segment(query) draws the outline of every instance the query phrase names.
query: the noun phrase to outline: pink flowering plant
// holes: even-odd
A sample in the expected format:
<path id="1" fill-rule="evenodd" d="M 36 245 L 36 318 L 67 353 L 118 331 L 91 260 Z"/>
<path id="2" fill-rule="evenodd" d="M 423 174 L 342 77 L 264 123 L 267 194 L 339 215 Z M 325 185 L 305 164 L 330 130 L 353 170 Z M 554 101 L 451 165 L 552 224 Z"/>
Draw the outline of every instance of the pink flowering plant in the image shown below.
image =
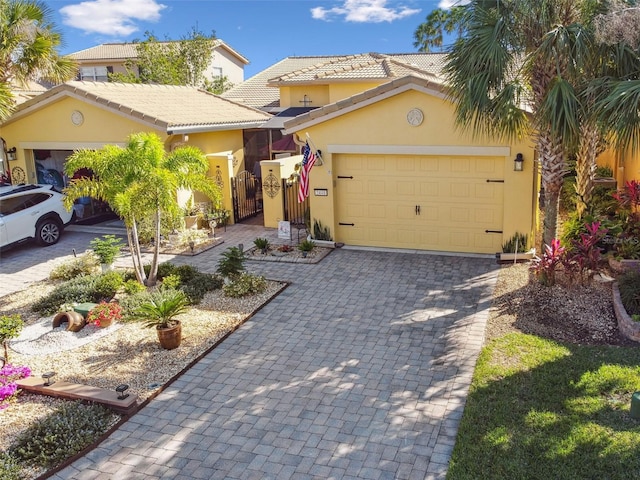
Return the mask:
<path id="1" fill-rule="evenodd" d="M 555 277 L 556 269 L 562 262 L 565 251 L 565 247 L 562 247 L 559 239 L 553 239 L 550 245 L 545 245 L 545 250 L 542 257 L 536 257 L 533 261 L 531 267 L 532 270 L 541 283 L 547 286 L 551 286 L 555 284 Z"/>
<path id="2" fill-rule="evenodd" d="M 7 408 L 11 402 L 16 400 L 17 396 L 20 391 L 17 387 L 16 380 L 28 377 L 31 375 L 31 370 L 26 366 L 14 366 L 10 364 L 6 364 L 3 368 L 0 369 L 0 410 Z"/>
<path id="3" fill-rule="evenodd" d="M 122 307 L 117 302 L 105 302 L 103 301 L 90 311 L 87 316 L 87 324 L 92 324 L 98 327 L 104 326 L 116 321 L 122 319 Z"/>

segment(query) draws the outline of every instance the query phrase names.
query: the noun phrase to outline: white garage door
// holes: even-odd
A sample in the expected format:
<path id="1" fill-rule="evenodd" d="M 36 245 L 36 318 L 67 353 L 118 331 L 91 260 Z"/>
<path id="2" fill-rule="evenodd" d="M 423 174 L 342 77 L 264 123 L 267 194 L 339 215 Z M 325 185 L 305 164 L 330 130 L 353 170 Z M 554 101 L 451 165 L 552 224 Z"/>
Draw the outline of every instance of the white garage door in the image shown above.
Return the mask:
<path id="1" fill-rule="evenodd" d="M 503 216 L 503 178 L 504 158 L 494 157 L 425 156 L 399 155 L 361 155 L 345 154 L 334 156 L 337 225 L 336 240 L 349 245 L 372 246 L 475 253 L 493 253 L 501 251 Z"/>

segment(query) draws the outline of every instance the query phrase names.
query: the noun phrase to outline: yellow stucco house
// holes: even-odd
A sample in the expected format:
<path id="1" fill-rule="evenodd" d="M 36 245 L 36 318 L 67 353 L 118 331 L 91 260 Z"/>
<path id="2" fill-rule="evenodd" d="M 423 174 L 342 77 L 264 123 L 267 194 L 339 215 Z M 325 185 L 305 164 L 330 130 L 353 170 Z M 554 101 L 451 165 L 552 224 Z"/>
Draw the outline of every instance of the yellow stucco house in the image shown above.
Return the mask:
<path id="1" fill-rule="evenodd" d="M 328 228 L 334 241 L 350 245 L 493 254 L 516 232 L 531 234 L 536 230 L 538 175 L 532 140 L 508 142 L 470 136 L 454 126 L 454 107 L 446 100 L 440 74 L 443 58 L 441 54 L 364 55 L 287 58 L 218 97 L 189 87 L 120 84 L 104 82 L 67 82 L 23 103 L 0 128 L 6 152 L 15 148 L 14 160 L 5 159 L 15 181 L 37 182 L 43 171 L 60 170 L 66 156 L 78 148 L 98 148 L 106 144 L 123 144 L 128 134 L 142 130 L 158 132 L 169 150 L 185 143 L 199 147 L 209 157 L 210 175 L 223 189 L 225 208 L 234 212 L 232 221 L 242 221 L 234 182 L 254 176 L 261 178 L 262 196 L 258 213 L 265 226 L 276 228 L 280 220 L 292 220 L 286 208 L 286 183 L 300 159 L 300 147 L 308 138 L 321 155 L 310 173 L 310 194 L 307 201 L 312 223 L 317 221 Z"/>

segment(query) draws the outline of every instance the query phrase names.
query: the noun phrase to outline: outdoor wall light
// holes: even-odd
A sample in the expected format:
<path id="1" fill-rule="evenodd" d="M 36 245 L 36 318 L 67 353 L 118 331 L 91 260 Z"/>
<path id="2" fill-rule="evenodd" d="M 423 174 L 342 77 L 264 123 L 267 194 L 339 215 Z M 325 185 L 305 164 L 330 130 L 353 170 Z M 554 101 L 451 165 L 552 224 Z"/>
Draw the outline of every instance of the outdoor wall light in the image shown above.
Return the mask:
<path id="1" fill-rule="evenodd" d="M 17 158 L 17 151 L 16 147 L 12 147 L 6 151 L 8 161 L 15 161 Z"/>
<path id="2" fill-rule="evenodd" d="M 516 157 L 514 160 L 514 171 L 523 171 L 524 158 L 522 153 L 517 153 Z"/>

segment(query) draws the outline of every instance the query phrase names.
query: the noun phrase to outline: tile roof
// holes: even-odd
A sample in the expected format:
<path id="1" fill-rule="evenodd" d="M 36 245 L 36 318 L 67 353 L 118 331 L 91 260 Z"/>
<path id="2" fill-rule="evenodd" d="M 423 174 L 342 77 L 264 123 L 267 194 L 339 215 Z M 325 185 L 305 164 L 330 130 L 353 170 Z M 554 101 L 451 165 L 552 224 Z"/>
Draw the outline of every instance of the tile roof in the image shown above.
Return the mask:
<path id="1" fill-rule="evenodd" d="M 304 128 L 320 123 L 328 118 L 332 118 L 366 105 L 378 98 L 383 98 L 387 95 L 411 89 L 415 89 L 428 90 L 439 95 L 444 95 L 445 87 L 439 78 L 435 81 L 424 76 L 411 75 L 398 78 L 366 91 L 310 111 L 306 113 L 284 122 L 284 126 L 286 133 L 293 133 L 302 127 L 299 126 L 304 125 Z"/>
<path id="2" fill-rule="evenodd" d="M 106 43 L 66 55 L 79 62 L 109 60 L 123 60 L 137 58 L 137 43 Z M 228 51 L 239 59 L 245 64 L 249 63 L 248 59 L 233 49 L 220 39 L 216 39 L 217 44 L 215 48 L 222 48 Z M 167 42 L 159 42 L 162 43 L 169 43 Z"/>
<path id="3" fill-rule="evenodd" d="M 225 98 L 267 111 L 277 111 L 279 106 L 279 89 L 275 87 L 270 87 L 267 85 L 269 79 L 283 75 L 289 72 L 304 68 L 322 64 L 336 57 L 334 56 L 307 56 L 303 57 L 287 57 L 250 78 L 226 91 L 221 96 Z"/>
<path id="4" fill-rule="evenodd" d="M 182 133 L 189 133 L 218 130 L 230 130 L 240 128 L 256 128 L 270 118 L 271 115 L 245 105 L 238 104 L 194 87 L 180 86 L 71 81 L 55 87 L 32 99 L 21 104 L 7 122 L 50 101 L 54 101 L 62 96 L 70 96 L 91 102 L 128 115 L 140 121 L 155 125 L 161 129 Z"/>
<path id="5" fill-rule="evenodd" d="M 279 86 L 301 84 L 322 84 L 340 82 L 358 82 L 375 80 L 382 81 L 395 79 L 409 75 L 427 78 L 433 81 L 439 81 L 446 54 L 434 53 L 381 54 L 375 53 L 366 53 L 351 55 L 316 57 L 288 57 L 269 68 L 222 94 L 222 96 L 266 111 L 277 112 L 279 105 Z"/>

